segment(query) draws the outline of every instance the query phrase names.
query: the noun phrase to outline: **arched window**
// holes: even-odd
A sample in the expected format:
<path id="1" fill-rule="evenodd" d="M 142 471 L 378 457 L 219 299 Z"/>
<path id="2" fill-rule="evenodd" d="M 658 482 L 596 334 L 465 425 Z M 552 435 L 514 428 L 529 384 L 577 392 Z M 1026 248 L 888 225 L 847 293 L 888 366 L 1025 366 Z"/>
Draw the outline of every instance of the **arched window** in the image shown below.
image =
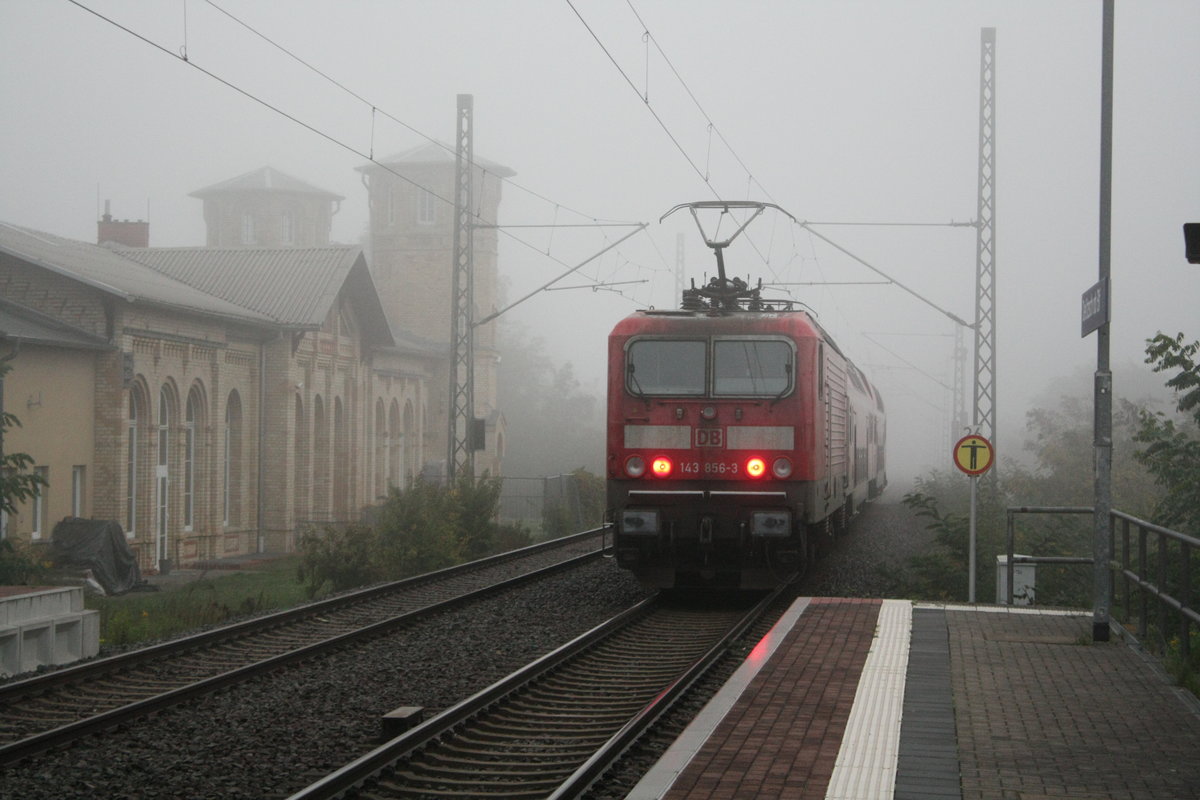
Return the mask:
<path id="1" fill-rule="evenodd" d="M 403 460 L 404 480 L 410 483 L 416 476 L 418 465 L 419 450 L 418 445 L 419 437 L 417 428 L 416 415 L 413 403 L 410 399 L 405 406 L 403 421 L 403 427 L 399 435 L 403 446 Z"/>
<path id="2" fill-rule="evenodd" d="M 228 527 L 237 525 L 240 521 L 242 486 L 242 407 L 239 393 L 234 389 L 229 395 L 226 405 L 224 431 L 223 490 L 223 524 Z"/>
<path id="3" fill-rule="evenodd" d="M 126 479 L 126 538 L 133 538 L 136 534 L 138 519 L 137 512 L 139 452 L 139 428 L 144 406 L 140 387 L 134 386 L 129 393 L 127 426 Z"/>
<path id="4" fill-rule="evenodd" d="M 349 505 L 349 448 L 346 415 L 342 399 L 338 396 L 334 401 L 334 454 L 333 493 L 333 507 L 335 520 L 342 521 L 347 518 Z"/>
<path id="5" fill-rule="evenodd" d="M 185 411 L 184 430 L 184 456 L 183 523 L 186 530 L 191 530 L 196 526 L 197 508 L 197 485 L 202 480 L 200 464 L 201 439 L 199 432 L 203 426 L 203 418 L 204 404 L 199 386 L 194 386 L 188 395 Z"/>
<path id="6" fill-rule="evenodd" d="M 408 483 L 404 479 L 402 474 L 403 464 L 399 407 L 397 401 L 393 400 L 389 410 L 388 431 L 387 436 L 389 456 L 389 467 L 388 480 L 390 485 L 403 489 L 408 487 Z"/>
<path id="7" fill-rule="evenodd" d="M 386 496 L 388 489 L 387 485 L 388 471 L 388 458 L 386 418 L 383 400 L 379 398 L 376 403 L 375 412 L 375 424 L 374 437 L 375 441 L 374 454 L 375 461 L 373 495 L 377 500 Z"/>
<path id="8" fill-rule="evenodd" d="M 328 521 L 330 491 L 329 478 L 330 467 L 329 458 L 329 430 L 322 398 L 318 396 L 314 398 L 313 411 L 313 475 L 312 480 L 313 518 L 320 521 Z"/>
<path id="9" fill-rule="evenodd" d="M 170 501 L 171 481 L 171 427 L 176 414 L 175 395 L 170 384 L 163 384 L 160 388 L 158 403 L 155 473 L 155 531 L 157 560 L 161 562 L 170 560 L 169 533 L 171 505 Z"/>
<path id="10" fill-rule="evenodd" d="M 309 468 L 309 432 L 307 427 L 302 398 L 298 393 L 295 398 L 294 479 L 294 514 L 297 521 L 307 518 L 309 511 L 309 499 L 312 491 Z"/>

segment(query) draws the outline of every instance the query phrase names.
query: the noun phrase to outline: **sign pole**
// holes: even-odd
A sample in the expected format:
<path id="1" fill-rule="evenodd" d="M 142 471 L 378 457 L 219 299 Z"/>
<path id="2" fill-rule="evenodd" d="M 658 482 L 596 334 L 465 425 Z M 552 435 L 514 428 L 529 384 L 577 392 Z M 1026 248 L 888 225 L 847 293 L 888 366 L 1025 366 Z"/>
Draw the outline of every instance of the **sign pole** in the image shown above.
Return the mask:
<path id="1" fill-rule="evenodd" d="M 995 461 L 995 452 L 992 443 L 986 438 L 978 434 L 970 434 L 961 438 L 952 448 L 952 457 L 956 467 L 970 478 L 971 485 L 969 521 L 969 602 L 976 603 L 977 521 L 978 489 L 978 477 L 988 471 Z"/>
<path id="2" fill-rule="evenodd" d="M 1094 554 L 1093 583 L 1093 642 L 1109 642 L 1109 604 L 1112 583 L 1110 570 L 1111 552 L 1110 530 L 1112 442 L 1112 377 L 1109 351 L 1110 321 L 1106 307 L 1103 320 L 1097 327 L 1097 364 L 1094 387 L 1094 437 L 1095 457 L 1093 550 Z M 1109 289 L 1111 266 L 1111 231 L 1113 74 L 1114 0 L 1104 0 L 1103 9 L 1102 32 L 1100 207 L 1099 220 L 1099 286 Z"/>
<path id="3" fill-rule="evenodd" d="M 976 575 L 977 553 L 977 512 L 978 476 L 970 476 L 971 485 L 970 502 L 969 531 L 969 602 L 973 604 L 976 602 Z"/>

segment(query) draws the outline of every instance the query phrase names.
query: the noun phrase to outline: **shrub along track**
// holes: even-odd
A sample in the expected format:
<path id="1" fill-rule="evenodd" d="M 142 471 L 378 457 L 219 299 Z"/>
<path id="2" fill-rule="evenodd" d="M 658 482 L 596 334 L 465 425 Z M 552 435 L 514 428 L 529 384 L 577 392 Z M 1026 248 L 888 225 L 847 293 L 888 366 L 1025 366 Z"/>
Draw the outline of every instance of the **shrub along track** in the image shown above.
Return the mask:
<path id="1" fill-rule="evenodd" d="M 332 648 L 348 646 L 353 640 L 380 636 L 417 618 L 476 595 L 599 556 L 599 533 L 591 531 L 410 579 L 382 585 L 281 612 L 0 686 L 0 764 L 4 764 L 159 710 Z"/>

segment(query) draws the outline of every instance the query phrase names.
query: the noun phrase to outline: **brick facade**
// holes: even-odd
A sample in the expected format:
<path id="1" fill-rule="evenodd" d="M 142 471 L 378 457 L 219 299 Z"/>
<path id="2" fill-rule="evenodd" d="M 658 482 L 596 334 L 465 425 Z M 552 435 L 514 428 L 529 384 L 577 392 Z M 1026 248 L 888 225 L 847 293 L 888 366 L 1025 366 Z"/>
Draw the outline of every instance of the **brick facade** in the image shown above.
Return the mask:
<path id="1" fill-rule="evenodd" d="M 125 300 L 7 254 L 0 257 L 0 291 L 9 299 L 108 340 L 108 350 L 82 352 L 63 361 L 73 375 L 83 375 L 91 393 L 75 390 L 56 414 L 27 413 L 28 422 L 8 442 L 38 460 L 55 452 L 47 498 L 65 499 L 73 466 L 84 466 L 88 479 L 85 515 L 120 521 L 145 573 L 245 553 L 294 550 L 297 531 L 306 524 L 357 521 L 362 509 L 417 472 L 425 459 L 421 441 L 430 365 L 427 357 L 392 348 L 367 348 L 350 294 L 335 301 L 321 330 L 298 331 L 166 308 L 151 302 Z M 27 347 L 18 353 L 5 388 L 9 398 L 48 393 L 46 378 L 33 367 L 46 360 L 45 352 Z M 8 523 L 7 535 L 29 540 L 33 508 L 24 506 Z M 126 386 L 122 366 L 126 352 L 132 355 L 133 381 Z M 88 441 L 63 420 L 85 419 Z M 376 408 L 387 409 L 384 428 L 377 431 Z M 66 514 L 58 501 L 51 507 L 56 519 Z"/>
<path id="2" fill-rule="evenodd" d="M 385 171 L 366 166 L 371 209 L 371 281 L 357 265 L 319 321 L 275 322 L 246 305 L 245 319 L 239 317 L 240 298 L 228 295 L 212 312 L 186 311 L 157 299 L 152 288 L 114 289 L 95 276 L 123 271 L 126 258 L 154 267 L 156 250 L 118 252 L 0 225 L 3 236 L 31 236 L 49 251 L 27 259 L 0 251 L 0 295 L 108 344 L 63 362 L 94 391 L 73 393 L 63 414 L 88 420 L 85 437 L 44 413 L 18 442 L 36 458 L 56 441 L 50 496 L 61 497 L 60 480 L 82 465 L 88 475 L 86 516 L 120 521 L 144 572 L 260 551 L 291 551 L 304 526 L 357 521 L 363 509 L 420 475 L 444 471 L 449 403 L 450 272 L 453 249 L 453 208 L 432 196 L 453 197 L 454 161 L 420 151 L 389 165 L 432 191 L 425 191 Z M 326 245 L 338 197 L 266 167 L 192 194 L 203 200 L 209 247 L 273 248 L 280 254 Z M 479 327 L 476 342 L 476 415 L 488 420 L 487 450 L 476 454 L 476 471 L 500 474 L 504 429 L 497 403 L 494 325 Z M 474 233 L 476 313 L 489 313 L 497 307 L 497 231 L 482 228 Z M 490 165 L 474 174 L 476 204 L 483 219 L 495 221 L 506 168 Z M 98 227 L 99 241 L 116 238 L 126 246 L 145 247 L 149 233 L 112 220 L 107 210 Z M 33 393 L 44 380 L 23 353 L 14 361 L 9 390 Z M 29 508 L 8 521 L 6 535 L 29 537 Z M 61 252 L 62 264 L 47 263 Z"/>
<path id="3" fill-rule="evenodd" d="M 449 358 L 452 304 L 451 292 L 454 239 L 455 155 L 432 143 L 360 168 L 367 177 L 370 218 L 371 273 L 386 311 L 400 332 L 432 344 Z M 494 323 L 475 328 L 475 415 L 487 420 L 487 449 L 475 454 L 477 473 L 501 474 L 504 421 L 498 402 L 496 373 L 499 361 Z M 495 228 L 477 227 L 473 233 L 475 318 L 479 319 L 498 309 L 498 235 Z M 430 418 L 423 445 L 430 458 L 444 464 L 448 447 L 449 379 L 448 362 L 431 381 Z M 479 224 L 496 223 L 503 179 L 514 173 L 506 167 L 478 160 L 472 176 L 472 191 Z"/>

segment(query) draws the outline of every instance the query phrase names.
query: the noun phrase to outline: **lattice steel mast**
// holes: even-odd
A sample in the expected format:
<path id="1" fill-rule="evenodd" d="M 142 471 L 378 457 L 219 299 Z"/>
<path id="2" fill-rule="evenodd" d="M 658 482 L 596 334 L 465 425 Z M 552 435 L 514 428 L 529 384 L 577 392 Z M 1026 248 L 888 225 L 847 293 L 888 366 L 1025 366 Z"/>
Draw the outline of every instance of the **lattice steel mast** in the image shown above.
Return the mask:
<path id="1" fill-rule="evenodd" d="M 474 452 L 472 434 L 474 415 L 474 267 L 472 210 L 473 118 L 473 95 L 461 94 L 457 96 L 455 209 L 453 267 L 451 301 L 451 357 L 449 381 L 449 418 L 447 475 L 452 482 L 460 473 L 474 477 Z"/>
<path id="2" fill-rule="evenodd" d="M 995 28 L 982 28 L 981 33 L 981 52 L 977 232 L 975 347 L 975 373 L 973 429 L 996 445 L 996 324 L 994 199 L 995 177 Z"/>

